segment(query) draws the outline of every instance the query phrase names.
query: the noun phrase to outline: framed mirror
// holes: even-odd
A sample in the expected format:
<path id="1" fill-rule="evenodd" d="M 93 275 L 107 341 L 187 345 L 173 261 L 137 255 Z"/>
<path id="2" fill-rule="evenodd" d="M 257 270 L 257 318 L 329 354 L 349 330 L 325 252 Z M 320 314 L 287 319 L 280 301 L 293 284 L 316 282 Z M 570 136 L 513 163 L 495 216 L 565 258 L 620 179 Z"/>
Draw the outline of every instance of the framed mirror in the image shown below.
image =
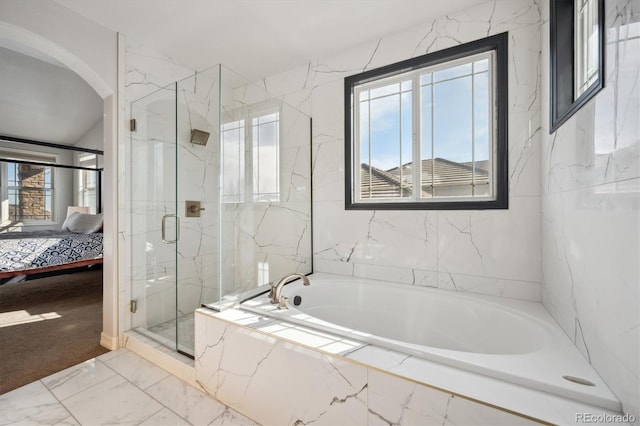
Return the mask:
<path id="1" fill-rule="evenodd" d="M 554 132 L 568 119 L 604 87 L 604 0 L 551 0 L 550 5 L 550 101 L 550 133 Z"/>

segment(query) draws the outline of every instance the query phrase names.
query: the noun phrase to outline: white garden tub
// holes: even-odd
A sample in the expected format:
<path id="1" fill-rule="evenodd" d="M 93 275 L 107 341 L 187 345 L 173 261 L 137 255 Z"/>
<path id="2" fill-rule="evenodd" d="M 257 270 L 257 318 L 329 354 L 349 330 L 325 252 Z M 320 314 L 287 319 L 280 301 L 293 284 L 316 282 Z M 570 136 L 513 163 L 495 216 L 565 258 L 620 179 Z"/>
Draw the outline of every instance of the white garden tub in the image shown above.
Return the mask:
<path id="1" fill-rule="evenodd" d="M 243 302 L 239 308 L 345 337 L 506 381 L 616 411 L 620 410 L 620 403 L 540 303 L 486 296 L 463 294 L 457 292 L 319 273 L 310 276 L 311 286 L 303 286 L 300 280 L 284 286 L 282 295 L 288 297 L 289 309 L 280 310 L 269 302 L 266 294 Z"/>

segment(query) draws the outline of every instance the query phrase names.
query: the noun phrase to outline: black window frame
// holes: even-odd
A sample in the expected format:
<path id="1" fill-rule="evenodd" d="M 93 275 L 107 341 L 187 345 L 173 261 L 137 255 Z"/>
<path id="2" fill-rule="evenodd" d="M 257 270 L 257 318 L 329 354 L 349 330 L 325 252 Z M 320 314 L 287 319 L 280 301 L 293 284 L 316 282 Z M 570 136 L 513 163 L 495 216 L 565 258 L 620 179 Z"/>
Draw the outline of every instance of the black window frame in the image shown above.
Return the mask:
<path id="1" fill-rule="evenodd" d="M 578 98 L 574 99 L 575 57 L 575 23 L 574 19 L 575 9 L 575 0 L 550 0 L 550 115 L 549 134 L 553 133 L 600 91 L 604 88 L 605 72 L 605 41 L 604 20 L 605 16 L 604 0 L 597 0 L 599 35 L 598 41 L 599 63 L 598 78 Z"/>
<path id="2" fill-rule="evenodd" d="M 471 210 L 508 209 L 508 59 L 508 32 L 502 33 L 402 61 L 346 77 L 344 81 L 345 170 L 345 210 Z M 495 176 L 495 199 L 491 200 L 434 201 L 414 202 L 356 202 L 353 198 L 352 152 L 353 147 L 352 110 L 354 89 L 357 85 L 421 68 L 459 59 L 488 51 L 495 51 L 495 101 L 496 105 L 495 118 L 495 141 L 496 155 L 494 160 Z"/>

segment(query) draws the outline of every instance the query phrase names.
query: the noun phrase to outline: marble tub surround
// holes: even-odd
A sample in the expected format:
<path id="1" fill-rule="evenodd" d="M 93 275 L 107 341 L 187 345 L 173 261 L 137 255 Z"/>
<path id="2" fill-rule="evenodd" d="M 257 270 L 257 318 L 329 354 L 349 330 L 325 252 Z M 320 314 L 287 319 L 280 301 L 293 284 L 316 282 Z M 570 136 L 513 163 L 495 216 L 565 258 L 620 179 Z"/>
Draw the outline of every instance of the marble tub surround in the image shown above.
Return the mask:
<path id="1" fill-rule="evenodd" d="M 542 153 L 541 171 L 542 206 L 543 300 L 548 310 L 621 401 L 625 411 L 640 419 L 640 314 L 638 309 L 640 286 L 640 163 L 640 53 L 640 7 L 637 1 L 605 0 L 605 84 L 602 90 L 553 134 L 549 134 L 547 119 L 542 121 L 541 143 Z M 543 72 L 541 91 L 544 117 L 548 117 L 549 83 L 548 74 Z M 548 46 L 549 23 L 544 21 L 542 46 Z M 543 70 L 548 69 L 549 58 L 546 49 L 542 55 Z M 546 16 L 550 2 L 546 0 L 541 3 Z"/>
<path id="2" fill-rule="evenodd" d="M 6 425 L 23 424 L 61 425 L 134 424 L 155 426 L 161 424 L 184 425 L 220 425 L 224 424 L 245 425 L 256 425 L 256 423 L 185 383 L 127 349 L 120 349 L 82 363 L 0 396 L 0 424 Z"/>
<path id="3" fill-rule="evenodd" d="M 599 407 L 578 402 L 404 354 L 246 311 L 231 309 L 218 313 L 203 308 L 196 312 L 196 377 L 200 385 L 209 393 L 235 409 L 265 424 L 291 424 L 312 422 L 319 424 L 528 424 L 538 423 L 576 424 L 575 412 L 618 414 Z"/>

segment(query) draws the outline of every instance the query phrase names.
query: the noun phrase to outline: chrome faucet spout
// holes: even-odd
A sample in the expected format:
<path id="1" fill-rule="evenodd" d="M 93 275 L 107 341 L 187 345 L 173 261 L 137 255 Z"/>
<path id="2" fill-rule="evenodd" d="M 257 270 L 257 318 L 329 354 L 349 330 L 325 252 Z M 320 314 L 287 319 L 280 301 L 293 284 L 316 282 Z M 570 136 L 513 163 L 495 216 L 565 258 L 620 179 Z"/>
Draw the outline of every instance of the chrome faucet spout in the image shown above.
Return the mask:
<path id="1" fill-rule="evenodd" d="M 298 278 L 302 279 L 304 285 L 306 286 L 311 285 L 307 276 L 301 273 L 292 273 L 285 276 L 277 282 L 277 284 L 271 286 L 271 290 L 269 294 L 271 303 L 276 304 L 280 303 L 281 297 L 281 291 L 285 284 L 293 280 Z"/>

